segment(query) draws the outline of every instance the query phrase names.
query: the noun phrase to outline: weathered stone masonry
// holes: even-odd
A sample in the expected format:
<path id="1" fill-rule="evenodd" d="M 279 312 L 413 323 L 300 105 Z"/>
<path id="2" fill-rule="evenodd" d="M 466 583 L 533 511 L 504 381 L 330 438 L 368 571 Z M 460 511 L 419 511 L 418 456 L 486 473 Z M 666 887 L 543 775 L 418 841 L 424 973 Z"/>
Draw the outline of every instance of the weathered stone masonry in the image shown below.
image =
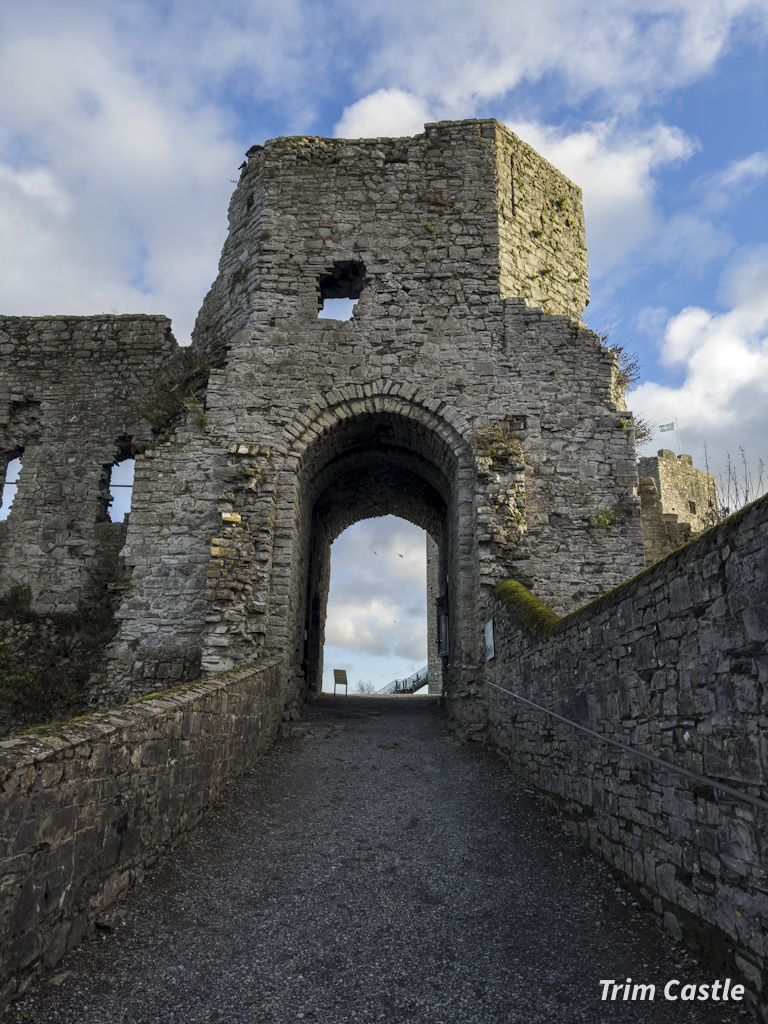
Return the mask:
<path id="1" fill-rule="evenodd" d="M 148 446 L 154 438 L 141 409 L 142 400 L 171 366 L 177 347 L 166 316 L 96 316 L 80 317 L 7 318 L 0 320 L 0 471 L 3 475 L 9 459 L 22 455 L 22 472 L 10 517 L 0 524 L 0 592 L 16 585 L 31 587 L 34 607 L 40 611 L 69 611 L 81 600 L 93 598 L 99 581 L 117 576 L 117 556 L 125 534 L 125 525 L 109 522 L 107 509 L 109 470 L 114 463 Z"/>
<path id="2" fill-rule="evenodd" d="M 180 834 L 192 828 L 233 777 L 245 771 L 273 740 L 280 716 L 278 663 L 266 659 L 233 672 L 65 725 L 0 741 L 0 837 L 0 1009 L 28 985 L 36 970 L 54 964 L 90 930 L 103 909 L 111 905 Z"/>
<path id="3" fill-rule="evenodd" d="M 494 682 L 554 712 L 629 745 L 768 800 L 768 500 L 764 499 L 614 591 L 542 632 L 523 624 L 531 603 L 500 600 L 494 612 L 497 657 L 487 665 L 487 676 Z M 655 904 L 673 933 L 685 932 L 722 971 L 743 977 L 767 1014 L 766 981 L 768 941 L 768 812 L 729 797 L 717 800 L 711 789 L 610 747 L 490 687 L 491 728 L 496 745 L 558 803 L 572 827 L 605 859 L 637 884 Z"/>
<path id="4" fill-rule="evenodd" d="M 720 512 L 717 487 L 714 475 L 694 467 L 691 455 L 676 456 L 672 450 L 662 449 L 653 457 L 643 457 L 638 460 L 639 487 L 638 491 L 641 501 L 641 514 L 646 562 L 649 566 L 714 523 Z"/>
<path id="5" fill-rule="evenodd" d="M 3 454 L 25 448 L 19 495 L 0 539 L 6 555 L 0 585 L 31 584 L 36 609 L 77 601 L 93 583 L 99 533 L 125 531 L 120 576 L 129 584 L 117 613 L 120 631 L 109 652 L 109 677 L 96 696 L 102 706 L 269 654 L 284 660 L 284 700 L 291 705 L 319 687 L 331 540 L 346 526 L 364 516 L 396 512 L 425 527 L 438 546 L 438 590 L 449 598 L 452 653 L 444 665 L 448 697 L 467 714 L 467 726 L 484 727 L 474 679 L 481 657 L 476 628 L 490 588 L 512 569 L 562 611 L 577 606 L 636 571 L 642 554 L 630 416 L 625 414 L 613 357 L 578 319 L 588 299 L 581 192 L 495 120 L 430 125 L 417 138 L 372 140 L 278 139 L 252 150 L 230 207 L 230 231 L 217 278 L 199 314 L 194 343 L 199 352 L 227 351 L 225 364 L 210 373 L 205 400 L 174 430 L 155 438 L 142 414 L 142 396 L 177 356 L 164 318 L 66 318 L 7 322 L 2 369 L 7 426 Z M 105 525 L 104 473 L 123 445 L 138 452 L 131 518 L 127 527 Z M 317 320 L 323 299 L 342 294 L 360 298 L 351 322 Z M 608 510 L 619 530 L 600 529 L 600 511 Z"/>
<path id="6" fill-rule="evenodd" d="M 577 320 L 588 298 L 580 192 L 494 120 L 435 124 L 413 139 L 376 140 L 278 139 L 252 150 L 230 207 L 230 231 L 217 278 L 198 317 L 194 344 L 204 349 L 226 342 L 228 363 L 210 374 L 203 427 L 193 425 L 151 453 L 138 477 L 125 551 L 133 582 L 122 607 L 105 701 L 154 689 L 199 657 L 205 671 L 218 671 L 268 653 L 284 658 L 287 702 L 299 701 L 319 683 L 331 540 L 346 526 L 364 516 L 396 512 L 425 527 L 439 546 L 439 589 L 448 596 L 452 626 L 450 658 L 445 667 L 449 698 L 481 729 L 484 717 L 472 708 L 480 652 L 477 627 L 485 594 L 512 568 L 562 610 L 573 608 L 637 571 L 642 557 L 631 422 L 618 389 L 614 357 Z M 359 299 L 352 321 L 317 320 L 323 299 L 344 294 Z M 611 532 L 594 525 L 605 508 L 621 527 Z M 148 489 L 160 470 L 171 484 Z M 195 499 L 195 519 L 182 517 Z"/>
<path id="7" fill-rule="evenodd" d="M 578 608 L 624 581 L 643 565 L 642 534 L 631 414 L 626 412 L 615 356 L 579 321 L 588 297 L 580 191 L 495 120 L 429 124 L 415 139 L 278 139 L 252 149 L 230 206 L 230 230 L 216 280 L 199 314 L 193 343 L 195 354 L 226 353 L 172 429 L 159 431 L 148 414 L 156 381 L 178 372 L 179 352 L 164 317 L 28 318 L 3 321 L 0 345 L 0 468 L 23 449 L 19 492 L 7 523 L 0 525 L 0 587 L 31 586 L 35 608 L 69 607 L 88 597 L 107 571 L 122 578 L 119 633 L 108 651 L 108 676 L 93 697 L 103 708 L 196 677 L 269 679 L 266 688 L 210 707 L 223 715 L 217 749 L 228 749 L 240 716 L 262 712 L 267 723 L 259 737 L 319 688 L 331 542 L 346 526 L 366 516 L 397 514 L 423 526 L 434 545 L 432 585 L 449 606 L 450 649 L 442 670 L 452 716 L 464 735 L 486 734 L 487 704 L 482 626 L 494 611 L 494 588 L 513 575 L 561 615 Z M 575 658 L 594 688 L 573 710 L 665 750 L 689 718 L 701 745 L 694 757 L 715 757 L 706 736 L 721 736 L 728 757 L 722 773 L 754 770 L 755 727 L 765 725 L 765 677 L 742 607 L 714 592 L 710 566 L 764 566 L 759 552 L 675 556 L 631 590 L 613 621 L 608 603 L 565 623 L 557 639 L 530 648 L 510 619 L 504 619 L 496 641 L 511 678 L 530 669 L 543 701 L 572 694 Z M 607 857 L 668 900 L 710 921 L 714 877 L 727 906 L 741 905 L 735 875 L 755 877 L 759 836 L 749 819 L 660 787 L 655 776 L 632 783 L 596 752 L 594 765 L 580 761 L 581 747 L 510 706 L 490 700 L 492 727 L 500 745 L 530 761 L 544 786 L 591 816 L 582 830 Z M 8 763 L 11 797 L 17 785 L 40 787 L 40 800 L 4 819 L 26 835 L 23 857 L 48 804 L 74 826 L 70 809 L 87 788 L 91 747 L 108 747 L 65 731 L 62 773 Z M 46 906 L 44 872 L 60 887 L 59 865 L 38 858 L 27 899 L 44 920 L 30 945 L 14 944 L 9 969 L 71 942 L 64 920 Z M 133 507 L 127 527 L 106 522 L 108 466 L 128 451 L 137 452 Z M 162 703 L 155 737 L 145 736 L 133 716 L 118 749 L 177 742 L 177 721 Z M 762 970 L 743 914 L 735 933 L 745 972 Z M 318 319 L 318 308 L 333 297 L 359 300 L 351 321 Z M 102 897 L 57 889 L 69 914 L 89 914 Z M 188 820 L 177 803 L 177 773 L 157 783 L 177 825 Z M 120 886 L 140 860 L 114 869 L 98 862 L 105 893 L 118 877 Z M 115 788 L 94 764 L 94 789 L 112 793 L 103 806 L 108 826 Z M 695 680 L 683 667 L 698 645 L 710 660 L 696 663 Z M 79 821 L 85 831 L 101 804 L 89 802 Z M 624 713 L 626 700 L 644 709 L 645 721 Z M 127 792 L 145 785 L 144 776 L 124 776 Z M 53 831 L 50 856 L 71 840 Z M 20 935 L 23 913 L 5 904 Z M 31 862 L 10 860 L 13 873 L 30 870 Z M 14 742 L 6 749 L 25 760 L 28 750 Z M 660 596 L 665 586 L 673 597 L 672 615 Z M 67 763 L 81 781 L 67 789 Z M 252 754 L 230 756 L 231 770 Z"/>

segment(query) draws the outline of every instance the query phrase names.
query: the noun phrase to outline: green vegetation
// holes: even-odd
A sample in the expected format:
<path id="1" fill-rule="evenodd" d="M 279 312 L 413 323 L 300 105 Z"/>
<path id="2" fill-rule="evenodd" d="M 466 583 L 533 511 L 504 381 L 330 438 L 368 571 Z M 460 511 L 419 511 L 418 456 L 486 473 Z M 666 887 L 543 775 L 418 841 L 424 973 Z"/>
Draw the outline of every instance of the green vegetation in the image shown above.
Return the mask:
<path id="1" fill-rule="evenodd" d="M 206 426 L 204 399 L 211 370 L 223 366 L 227 349 L 225 342 L 219 342 L 207 353 L 191 347 L 181 350 L 175 372 L 158 382 L 140 404 L 141 415 L 148 420 L 159 443 L 163 443 L 170 437 L 170 432 L 184 414 L 190 411 L 194 412 L 201 426 Z"/>
<path id="2" fill-rule="evenodd" d="M 601 343 L 616 356 L 618 365 L 618 384 L 625 393 L 629 393 L 637 387 L 641 378 L 641 368 L 638 356 L 622 343 L 609 344 L 610 332 L 606 330 L 597 334 Z M 642 417 L 635 417 L 633 422 L 636 445 L 640 445 L 649 440 L 653 433 L 650 423 Z"/>
<path id="3" fill-rule="evenodd" d="M 523 625 L 533 632 L 544 633 L 553 628 L 560 620 L 556 614 L 530 591 L 516 580 L 510 579 L 499 584 L 495 591 L 496 596 L 500 598 L 520 615 Z"/>
<path id="4" fill-rule="evenodd" d="M 0 714 L 19 724 L 34 724 L 69 717 L 85 710 L 87 706 L 89 679 L 101 666 L 105 646 L 115 634 L 116 628 L 112 610 L 107 600 L 79 606 L 74 612 L 41 615 L 31 610 L 31 592 L 27 587 L 13 587 L 0 600 Z"/>
<path id="5" fill-rule="evenodd" d="M 610 532 L 613 526 L 618 523 L 619 517 L 614 508 L 607 504 L 602 505 L 596 502 L 595 511 L 590 518 L 590 523 L 593 527 L 606 529 Z"/>
<path id="6" fill-rule="evenodd" d="M 477 435 L 476 444 L 480 454 L 491 459 L 491 467 L 495 469 L 503 469 L 511 461 L 521 461 L 523 457 L 522 447 L 514 431 L 508 418 L 492 423 Z"/>

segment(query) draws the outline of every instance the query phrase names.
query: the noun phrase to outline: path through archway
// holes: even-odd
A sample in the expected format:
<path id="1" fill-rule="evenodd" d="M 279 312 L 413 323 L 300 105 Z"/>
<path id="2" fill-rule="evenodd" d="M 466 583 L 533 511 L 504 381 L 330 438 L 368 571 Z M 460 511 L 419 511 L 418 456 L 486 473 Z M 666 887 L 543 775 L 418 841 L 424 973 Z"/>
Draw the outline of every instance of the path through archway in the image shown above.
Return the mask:
<path id="1" fill-rule="evenodd" d="M 455 428 L 428 409 L 400 397 L 381 395 L 324 408 L 295 444 L 296 470 L 277 504 L 291 511 L 290 532 L 279 538 L 273 572 L 274 581 L 291 578 L 287 595 L 275 591 L 273 607 L 289 626 L 286 646 L 292 653 L 287 677 L 299 702 L 308 693 L 319 693 L 322 685 L 323 651 L 330 571 L 330 544 L 350 525 L 366 518 L 396 515 L 424 529 L 437 545 L 436 587 L 451 612 L 450 650 L 443 662 L 445 686 L 450 700 L 465 691 L 479 664 L 477 617 L 478 597 L 476 537 L 473 508 L 474 464 L 471 449 Z"/>
<path id="2" fill-rule="evenodd" d="M 425 676 L 428 656 L 427 639 L 426 563 L 427 535 L 423 529 L 400 518 L 390 515 L 363 520 L 347 528 L 331 545 L 331 572 L 323 657 L 323 692 L 334 692 L 333 669 L 344 669 L 348 680 L 348 693 L 376 693 L 395 680 L 402 682 L 416 673 Z"/>

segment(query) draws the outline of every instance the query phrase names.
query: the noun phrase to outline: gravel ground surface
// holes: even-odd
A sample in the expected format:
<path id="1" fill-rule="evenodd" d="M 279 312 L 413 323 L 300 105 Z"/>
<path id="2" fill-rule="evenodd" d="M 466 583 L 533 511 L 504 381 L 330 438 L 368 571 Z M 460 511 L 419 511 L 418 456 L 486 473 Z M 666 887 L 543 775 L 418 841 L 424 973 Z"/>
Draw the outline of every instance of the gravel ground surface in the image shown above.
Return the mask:
<path id="1" fill-rule="evenodd" d="M 305 710 L 306 735 L 282 740 L 124 902 L 124 919 L 115 929 L 82 944 L 7 1013 L 10 1022 L 89 1024 L 296 1024 L 375 1024 L 568 1024 L 578 1022 L 705 1024 L 751 1020 L 735 1003 L 665 1002 L 661 989 L 671 979 L 704 984 L 715 980 L 661 932 L 655 923 L 570 834 L 556 815 L 491 752 L 451 740 L 444 713 L 432 698 L 325 698 Z M 655 1001 L 600 1001 L 600 979 L 656 984 Z"/>

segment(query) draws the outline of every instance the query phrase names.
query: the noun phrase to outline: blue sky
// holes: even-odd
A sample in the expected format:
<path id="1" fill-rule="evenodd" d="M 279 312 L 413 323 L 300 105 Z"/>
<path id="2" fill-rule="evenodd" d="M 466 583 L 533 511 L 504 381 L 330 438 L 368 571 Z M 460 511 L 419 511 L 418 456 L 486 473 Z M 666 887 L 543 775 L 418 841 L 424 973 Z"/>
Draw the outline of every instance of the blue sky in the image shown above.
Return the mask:
<path id="1" fill-rule="evenodd" d="M 293 134 L 360 136 L 416 134 L 426 120 L 497 116 L 571 177 L 584 191 L 592 299 L 585 320 L 638 352 L 644 377 L 629 406 L 655 424 L 678 418 L 684 447 L 701 464 L 705 439 L 715 471 L 743 445 L 753 466 L 768 456 L 768 63 L 768 0 L 478 0 L 330 2 L 287 0 L 281 4 L 227 0 L 29 0 L 0 8 L 0 308 L 6 314 L 158 312 L 171 316 L 178 339 L 187 340 L 198 308 L 213 278 L 226 230 L 226 207 L 245 149 L 269 137 Z M 670 442 L 656 435 L 645 452 Z"/>

